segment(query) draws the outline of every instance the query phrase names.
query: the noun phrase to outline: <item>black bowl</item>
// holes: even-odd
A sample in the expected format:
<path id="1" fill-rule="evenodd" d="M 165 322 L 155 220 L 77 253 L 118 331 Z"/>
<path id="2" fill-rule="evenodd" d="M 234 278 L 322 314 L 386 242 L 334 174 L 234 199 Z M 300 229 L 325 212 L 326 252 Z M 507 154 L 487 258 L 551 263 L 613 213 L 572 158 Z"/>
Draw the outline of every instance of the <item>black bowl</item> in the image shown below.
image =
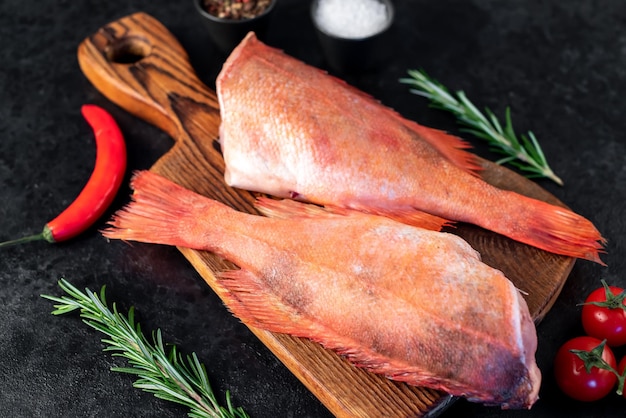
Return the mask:
<path id="1" fill-rule="evenodd" d="M 358 38 L 350 38 L 338 36 L 328 32 L 319 26 L 316 20 L 316 16 L 319 0 L 313 0 L 311 4 L 311 16 L 319 42 L 328 65 L 335 71 L 341 73 L 352 73 L 372 71 L 379 67 L 388 56 L 391 49 L 390 42 L 390 31 L 394 18 L 394 7 L 390 0 L 377 0 L 385 5 L 387 12 L 387 24 L 378 32 L 369 36 Z"/>
<path id="2" fill-rule="evenodd" d="M 267 31 L 269 24 L 271 15 L 277 0 L 272 1 L 268 8 L 262 14 L 250 19 L 231 19 L 219 18 L 207 12 L 201 5 L 201 0 L 192 0 L 203 21 L 211 39 L 216 46 L 225 54 L 229 54 L 241 41 L 250 31 L 254 31 L 259 39 L 263 40 Z"/>

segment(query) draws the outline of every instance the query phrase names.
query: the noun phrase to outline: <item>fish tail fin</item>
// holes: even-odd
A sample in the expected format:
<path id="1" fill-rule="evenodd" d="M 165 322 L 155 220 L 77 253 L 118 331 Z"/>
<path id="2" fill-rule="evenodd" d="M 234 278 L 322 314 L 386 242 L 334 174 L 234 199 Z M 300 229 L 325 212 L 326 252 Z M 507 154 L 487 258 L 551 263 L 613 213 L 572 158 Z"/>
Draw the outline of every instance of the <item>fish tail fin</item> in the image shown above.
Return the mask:
<path id="1" fill-rule="evenodd" d="M 592 222 L 568 209 L 532 199 L 527 199 L 522 210 L 527 213 L 524 226 L 519 228 L 509 236 L 520 241 L 551 252 L 567 256 L 589 260 L 605 266 L 600 258 L 600 254 L 605 252 L 604 247 L 606 241 L 595 227 Z M 515 236 L 522 233 L 523 237 Z"/>
<path id="2" fill-rule="evenodd" d="M 409 120 L 403 119 L 403 123 L 410 129 L 415 132 L 418 136 L 426 141 L 435 148 L 456 166 L 473 175 L 478 177 L 482 168 L 474 154 L 465 150 L 471 148 L 471 145 L 459 137 L 452 135 L 440 130 L 424 126 Z"/>
<path id="3" fill-rule="evenodd" d="M 131 187 L 134 191 L 131 202 L 124 208 L 115 213 L 108 225 L 110 226 L 102 231 L 102 235 L 107 238 L 186 247 L 199 249 L 198 244 L 206 240 L 198 240 L 194 235 L 194 224 L 198 223 L 199 213 L 204 211 L 206 206 L 211 204 L 222 205 L 187 189 L 157 174 L 147 171 L 136 172 L 131 181 Z"/>
<path id="4" fill-rule="evenodd" d="M 322 207 L 316 205 L 303 203 L 288 199 L 278 200 L 265 197 L 259 197 L 255 203 L 255 207 L 263 214 L 268 217 L 275 218 L 287 218 L 347 216 L 366 216 L 370 215 L 383 216 L 407 224 L 425 229 L 436 231 L 440 231 L 444 226 L 449 226 L 451 222 L 440 217 L 416 210 L 398 211 L 386 211 L 369 208 L 364 209 L 358 208 L 352 209 L 334 206 L 326 206 Z"/>

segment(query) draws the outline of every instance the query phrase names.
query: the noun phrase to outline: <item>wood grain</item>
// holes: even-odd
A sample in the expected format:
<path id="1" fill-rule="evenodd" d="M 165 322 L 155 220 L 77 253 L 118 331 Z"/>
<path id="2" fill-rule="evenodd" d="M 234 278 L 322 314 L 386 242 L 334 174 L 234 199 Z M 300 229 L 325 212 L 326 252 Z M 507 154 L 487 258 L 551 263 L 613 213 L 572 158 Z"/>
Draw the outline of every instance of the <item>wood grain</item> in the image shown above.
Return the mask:
<path id="1" fill-rule="evenodd" d="M 184 49 L 162 24 L 147 14 L 138 13 L 120 19 L 104 26 L 80 44 L 78 54 L 80 67 L 91 83 L 113 102 L 134 115 L 164 130 L 175 140 L 173 147 L 153 166 L 152 170 L 192 190 L 246 212 L 255 213 L 252 193 L 228 187 L 223 180 L 224 164 L 217 142 L 220 119 L 216 95 L 197 78 Z M 451 396 L 434 390 L 397 383 L 354 367 L 337 355 L 308 340 L 267 332 L 250 326 L 252 331 L 312 392 L 336 417 L 411 417 L 434 416 L 454 400 Z M 463 237 L 481 253 L 486 263 L 503 271 L 525 294 L 533 318 L 539 322 L 554 303 L 574 264 L 574 259 L 551 254 L 470 225 L 459 224 L 451 231 Z M 481 159 L 485 180 L 497 186 L 560 205 L 558 200 L 534 183 L 500 166 Z M 180 248 L 183 254 L 219 296 L 223 291 L 215 279 L 215 273 L 231 267 L 229 263 L 209 253 Z"/>

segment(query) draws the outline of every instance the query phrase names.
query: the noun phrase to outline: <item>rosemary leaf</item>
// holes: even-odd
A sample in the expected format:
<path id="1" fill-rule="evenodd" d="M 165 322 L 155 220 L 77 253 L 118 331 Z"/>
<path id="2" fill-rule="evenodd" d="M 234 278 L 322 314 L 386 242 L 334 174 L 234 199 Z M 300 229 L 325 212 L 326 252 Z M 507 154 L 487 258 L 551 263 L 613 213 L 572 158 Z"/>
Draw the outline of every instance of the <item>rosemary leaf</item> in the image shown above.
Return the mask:
<path id="1" fill-rule="evenodd" d="M 534 134 L 530 131 L 525 135 L 517 136 L 513 128 L 510 108 L 508 106 L 505 112 L 504 127 L 499 121 L 493 112 L 487 108 L 482 112 L 468 99 L 463 91 L 458 91 L 453 94 L 444 86 L 429 76 L 422 70 L 408 70 L 409 78 L 403 78 L 399 81 L 411 86 L 411 92 L 429 99 L 432 107 L 449 112 L 455 115 L 459 123 L 466 128 L 462 130 L 468 132 L 488 142 L 492 149 L 508 156 L 496 162 L 499 164 L 508 163 L 524 172 L 527 177 L 531 178 L 546 177 L 560 185 L 564 185 L 562 181 L 550 168 Z"/>
<path id="2" fill-rule="evenodd" d="M 233 408 L 230 397 L 230 392 L 226 392 L 226 407 L 220 406 L 209 383 L 205 367 L 199 361 L 195 353 L 184 358 L 173 345 L 169 353 L 166 353 L 160 329 L 152 333 L 152 341 L 148 340 L 142 333 L 140 324 L 135 321 L 134 308 L 130 308 L 126 316 L 119 313 L 115 304 L 109 309 L 106 301 L 104 285 L 99 294 L 86 289 L 82 292 L 62 278 L 58 284 L 68 296 L 58 297 L 46 295 L 41 296 L 56 303 L 52 314 L 60 315 L 79 310 L 83 322 L 106 335 L 101 341 L 106 345 L 103 351 L 111 351 L 113 356 L 122 357 L 128 361 L 128 367 L 113 367 L 112 371 L 135 375 L 137 379 L 132 386 L 152 394 L 156 397 L 183 405 L 189 408 L 188 416 L 196 418 L 250 418 L 241 407 Z"/>

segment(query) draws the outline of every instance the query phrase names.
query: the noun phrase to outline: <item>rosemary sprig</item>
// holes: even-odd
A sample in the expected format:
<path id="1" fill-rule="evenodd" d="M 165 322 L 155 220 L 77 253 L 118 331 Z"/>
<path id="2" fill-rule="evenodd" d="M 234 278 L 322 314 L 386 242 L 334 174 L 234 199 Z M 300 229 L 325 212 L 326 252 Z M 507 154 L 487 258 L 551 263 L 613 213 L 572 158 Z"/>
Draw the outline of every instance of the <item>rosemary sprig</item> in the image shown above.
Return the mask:
<path id="1" fill-rule="evenodd" d="M 525 172 L 526 176 L 530 178 L 545 177 L 550 179 L 558 184 L 563 185 L 562 181 L 550 168 L 535 136 L 531 131 L 518 137 L 513 129 L 510 108 L 506 107 L 504 127 L 498 120 L 492 111 L 487 107 L 483 113 L 468 99 L 463 91 L 458 91 L 453 94 L 444 86 L 429 76 L 422 70 L 408 70 L 409 78 L 401 78 L 400 82 L 411 85 L 411 92 L 429 99 L 433 107 L 453 113 L 460 124 L 466 126 L 462 130 L 470 133 L 486 141 L 491 145 L 493 150 L 506 156 L 495 163 L 500 164 L 508 163 Z"/>
<path id="2" fill-rule="evenodd" d="M 210 386 L 205 366 L 200 363 L 195 353 L 185 359 L 172 345 L 171 352 L 166 353 L 160 329 L 152 333 L 152 343 L 143 335 L 140 324 L 135 322 L 134 308 L 130 308 L 127 317 L 120 314 L 113 303 L 111 311 L 107 305 L 104 285 L 99 295 L 85 288 L 85 294 L 62 278 L 58 285 L 70 296 L 57 297 L 46 295 L 40 296 L 55 302 L 53 314 L 60 315 L 79 310 L 84 323 L 109 336 L 101 340 L 108 346 L 103 350 L 113 352 L 113 356 L 124 357 L 131 367 L 115 367 L 110 370 L 136 375 L 137 379 L 132 386 L 153 394 L 159 398 L 181 404 L 190 408 L 188 416 L 195 418 L 249 418 L 248 414 L 240 407 L 234 408 L 231 403 L 229 392 L 225 392 L 227 407 L 220 406 Z"/>

